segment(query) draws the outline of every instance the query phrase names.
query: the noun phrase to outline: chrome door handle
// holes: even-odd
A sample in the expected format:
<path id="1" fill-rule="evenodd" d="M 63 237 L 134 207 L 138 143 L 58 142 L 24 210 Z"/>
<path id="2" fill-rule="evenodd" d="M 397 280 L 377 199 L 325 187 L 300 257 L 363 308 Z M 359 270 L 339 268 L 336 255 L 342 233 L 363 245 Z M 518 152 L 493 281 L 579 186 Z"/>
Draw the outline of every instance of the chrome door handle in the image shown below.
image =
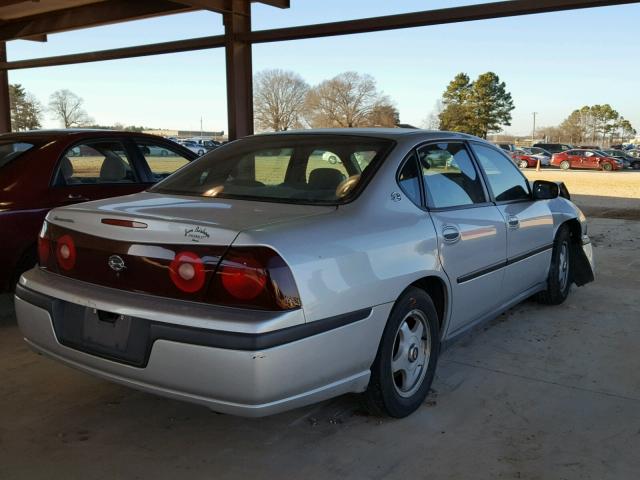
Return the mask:
<path id="1" fill-rule="evenodd" d="M 454 243 L 459 240 L 461 236 L 459 231 L 456 227 L 450 226 L 445 226 L 442 231 L 444 242 L 449 243 Z"/>
<path id="2" fill-rule="evenodd" d="M 518 218 L 515 216 L 511 215 L 508 217 L 507 224 L 508 222 L 508 227 L 514 229 L 518 228 L 520 223 Z"/>

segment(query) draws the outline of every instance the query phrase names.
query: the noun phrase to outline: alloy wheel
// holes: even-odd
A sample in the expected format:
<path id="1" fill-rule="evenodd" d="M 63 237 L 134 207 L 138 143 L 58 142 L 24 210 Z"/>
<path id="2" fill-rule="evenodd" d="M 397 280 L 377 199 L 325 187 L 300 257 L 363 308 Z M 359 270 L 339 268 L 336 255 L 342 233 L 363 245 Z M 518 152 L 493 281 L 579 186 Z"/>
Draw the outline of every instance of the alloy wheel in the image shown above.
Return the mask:
<path id="1" fill-rule="evenodd" d="M 431 344 L 430 331 L 426 315 L 421 310 L 415 309 L 405 315 L 398 328 L 395 335 L 391 358 L 391 372 L 393 384 L 398 395 L 406 398 L 411 396 L 419 389 L 426 374 L 431 352 Z"/>

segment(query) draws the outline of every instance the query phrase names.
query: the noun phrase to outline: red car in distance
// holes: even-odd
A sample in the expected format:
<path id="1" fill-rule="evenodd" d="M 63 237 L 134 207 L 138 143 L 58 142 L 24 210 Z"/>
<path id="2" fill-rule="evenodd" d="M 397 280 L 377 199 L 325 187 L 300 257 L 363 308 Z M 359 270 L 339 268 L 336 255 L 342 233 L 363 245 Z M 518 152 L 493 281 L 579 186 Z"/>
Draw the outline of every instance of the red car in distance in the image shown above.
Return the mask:
<path id="1" fill-rule="evenodd" d="M 516 165 L 520 168 L 535 168 L 538 162 L 538 158 L 531 156 L 520 150 L 509 152 L 512 159 Z"/>
<path id="2" fill-rule="evenodd" d="M 76 130 L 38 131 L 0 134 L 0 230 L 2 237 L 0 244 L 0 292 L 11 289 L 21 274 L 35 265 L 37 258 L 37 237 L 45 216 L 50 209 L 60 206 L 139 192 L 149 187 L 198 156 L 194 153 L 173 142 L 160 137 L 133 132 L 77 129 Z"/>
<path id="3" fill-rule="evenodd" d="M 607 171 L 620 170 L 624 168 L 623 161 L 606 155 L 605 153 L 598 150 L 574 149 L 563 152 L 553 154 L 551 161 L 551 166 L 555 166 L 565 170 L 572 169 L 594 169 Z"/>

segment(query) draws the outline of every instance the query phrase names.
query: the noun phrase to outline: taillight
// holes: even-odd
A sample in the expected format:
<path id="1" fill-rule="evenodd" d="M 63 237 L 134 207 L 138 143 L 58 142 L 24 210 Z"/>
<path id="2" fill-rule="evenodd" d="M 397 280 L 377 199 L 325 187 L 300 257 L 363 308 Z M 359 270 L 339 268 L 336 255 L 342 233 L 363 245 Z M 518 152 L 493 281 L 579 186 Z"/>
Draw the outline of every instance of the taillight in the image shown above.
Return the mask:
<path id="1" fill-rule="evenodd" d="M 204 265 L 202 259 L 196 254 L 192 252 L 184 251 L 177 254 L 169 266 L 169 274 L 175 286 L 184 292 L 191 293 L 199 291 L 203 286 L 206 278 Z"/>
<path id="2" fill-rule="evenodd" d="M 291 270 L 281 257 L 272 249 L 265 247 L 231 247 L 220 262 L 213 279 L 207 300 L 211 303 L 240 307 L 270 310 L 285 310 L 299 308 L 301 304 L 298 291 Z"/>
<path id="3" fill-rule="evenodd" d="M 65 270 L 71 270 L 75 266 L 76 260 L 76 249 L 74 241 L 70 235 L 64 235 L 56 240 L 56 258 L 60 267 Z"/>
<path id="4" fill-rule="evenodd" d="M 217 272 L 220 278 L 223 287 L 231 296 L 239 300 L 254 300 L 264 289 L 268 280 L 268 273 L 264 267 L 249 251 L 242 255 L 230 255 L 225 257 Z"/>

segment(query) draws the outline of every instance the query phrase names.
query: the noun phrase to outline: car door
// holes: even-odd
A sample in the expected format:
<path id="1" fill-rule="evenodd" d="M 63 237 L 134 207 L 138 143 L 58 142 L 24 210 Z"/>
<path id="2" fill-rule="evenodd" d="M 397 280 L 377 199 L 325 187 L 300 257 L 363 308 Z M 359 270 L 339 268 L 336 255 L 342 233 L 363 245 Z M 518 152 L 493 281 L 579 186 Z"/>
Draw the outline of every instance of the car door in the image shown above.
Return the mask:
<path id="1" fill-rule="evenodd" d="M 140 163 L 140 167 L 145 177 L 144 181 L 150 186 L 165 178 L 179 169 L 186 165 L 191 161 L 197 158 L 196 154 L 185 148 L 166 142 L 161 139 L 143 138 L 132 138 L 128 143 L 131 149 L 131 156 L 136 157 L 136 161 Z"/>
<path id="2" fill-rule="evenodd" d="M 444 270 L 450 281 L 452 292 L 452 309 L 449 331 L 454 332 L 478 320 L 502 303 L 501 289 L 506 255 L 506 229 L 504 219 L 498 210 L 489 200 L 479 172 L 464 142 L 438 142 L 420 146 L 417 150 L 427 205 L 438 236 L 439 257 Z"/>
<path id="3" fill-rule="evenodd" d="M 583 168 L 594 169 L 598 169 L 600 166 L 600 158 L 595 152 L 591 151 L 585 151 L 583 158 Z"/>
<path id="4" fill-rule="evenodd" d="M 57 206 L 124 195 L 141 191 L 146 186 L 141 180 L 141 173 L 137 168 L 128 154 L 123 143 L 120 139 L 106 138 L 97 138 L 77 143 L 65 150 L 59 159 L 54 172 L 52 183 L 50 190 L 53 206 Z"/>
<path id="5" fill-rule="evenodd" d="M 553 218 L 547 201 L 533 201 L 529 184 L 525 176 L 498 150 L 484 144 L 472 142 L 471 147 L 478 161 L 489 188 L 491 197 L 507 225 L 507 245 L 506 266 L 503 285 L 503 293 L 508 300 L 523 294 L 546 280 L 551 258 L 553 235 Z"/>
<path id="6" fill-rule="evenodd" d="M 580 151 L 575 151 L 571 150 L 573 151 L 566 151 L 567 159 L 570 163 L 570 167 L 574 169 L 578 169 L 583 168 L 583 159 L 582 152 Z"/>

